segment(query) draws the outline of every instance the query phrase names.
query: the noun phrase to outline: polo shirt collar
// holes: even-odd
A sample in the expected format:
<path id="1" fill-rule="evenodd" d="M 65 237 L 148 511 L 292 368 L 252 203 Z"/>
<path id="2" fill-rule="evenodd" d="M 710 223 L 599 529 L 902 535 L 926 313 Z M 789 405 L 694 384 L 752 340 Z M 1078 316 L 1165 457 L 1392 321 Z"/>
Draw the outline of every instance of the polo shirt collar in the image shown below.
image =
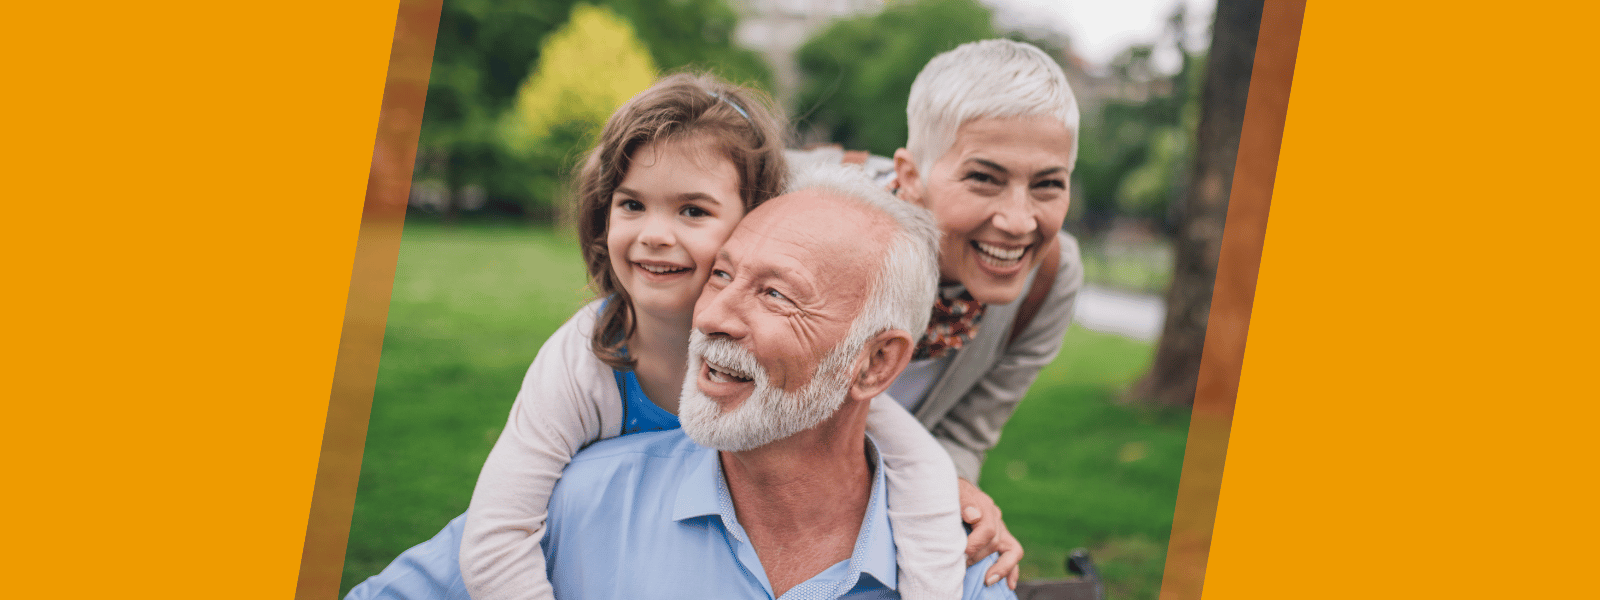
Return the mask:
<path id="1" fill-rule="evenodd" d="M 845 565 L 849 572 L 869 575 L 889 589 L 897 589 L 897 574 L 896 549 L 888 516 L 885 473 L 882 460 L 869 434 L 866 445 L 869 463 L 874 468 L 868 507 L 851 556 Z M 749 544 L 743 529 L 737 522 L 717 451 L 695 445 L 692 465 L 679 485 L 672 515 L 674 521 L 714 515 L 720 517 L 726 530 L 740 543 Z M 853 578 L 849 583 L 853 588 L 856 583 Z"/>
<path id="2" fill-rule="evenodd" d="M 687 474 L 680 480 L 672 516 L 673 521 L 682 521 L 690 518 L 713 515 L 720 515 L 719 496 L 726 495 L 724 482 L 722 477 L 718 452 L 695 444 L 690 444 L 693 454 Z"/>
<path id="3" fill-rule="evenodd" d="M 897 552 L 888 515 L 885 472 L 882 460 L 869 434 L 866 446 L 870 465 L 874 467 L 873 482 L 867 511 L 851 562 L 859 562 L 860 572 L 873 577 L 888 589 L 897 589 Z"/>

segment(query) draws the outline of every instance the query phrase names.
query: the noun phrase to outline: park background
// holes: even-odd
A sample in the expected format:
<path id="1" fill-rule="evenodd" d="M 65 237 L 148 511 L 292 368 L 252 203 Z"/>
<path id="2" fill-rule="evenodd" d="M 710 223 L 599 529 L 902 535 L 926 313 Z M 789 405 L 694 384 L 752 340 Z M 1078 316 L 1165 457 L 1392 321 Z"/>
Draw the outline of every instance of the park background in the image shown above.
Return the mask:
<path id="1" fill-rule="evenodd" d="M 81 4 L 18 4 L 10 15 L 21 26 L 0 41 L 18 87 L 3 103 L 13 115 L 6 149 L 8 292 L 5 437 L 10 490 L 0 502 L 10 522 L 12 594 L 34 597 L 285 598 L 295 593 L 348 293 L 398 3 L 388 0 L 231 5 L 178 1 L 136 5 L 92 0 Z M 1597 409 L 1587 368 L 1600 327 L 1581 273 L 1592 271 L 1594 121 L 1577 117 L 1589 112 L 1590 26 L 1600 15 L 1591 3 L 1553 3 L 1533 10 L 1496 3 L 1320 2 L 1306 13 L 1275 191 L 1204 590 L 1206 598 L 1585 597 L 1600 530 L 1590 488 Z M 1553 83 L 1528 90 L 1483 91 L 1502 78 Z"/>
<path id="2" fill-rule="evenodd" d="M 904 107 L 911 80 L 930 57 L 964 42 L 1002 36 L 1034 43 L 1058 60 L 1072 83 L 1082 111 L 1081 147 L 1066 228 L 1083 240 L 1087 286 L 1060 356 L 1040 377 L 987 461 L 981 483 L 1005 511 L 1008 525 L 1027 547 L 1023 579 L 1061 578 L 1065 556 L 1076 546 L 1091 550 L 1112 598 L 1155 598 L 1160 588 L 1217 254 L 1260 4 L 1231 2 L 1222 9 L 1226 60 L 1208 70 L 1214 7 L 1204 2 L 1148 2 L 1134 10 L 1134 29 L 1080 52 L 1065 28 L 1025 3 L 956 0 L 813 2 L 692 0 L 684 2 L 446 2 L 440 18 L 417 153 L 341 586 L 341 594 L 461 513 L 533 355 L 547 336 L 591 296 L 587 289 L 566 206 L 568 172 L 613 109 L 665 71 L 702 69 L 773 93 L 793 119 L 796 145 L 832 144 L 889 156 L 905 139 Z M 1166 368 L 1151 367 L 1161 338 Z M 1207 137 L 1198 133 L 1204 110 L 1211 124 Z M 1209 74 L 1213 91 L 1208 104 L 1201 94 Z"/>

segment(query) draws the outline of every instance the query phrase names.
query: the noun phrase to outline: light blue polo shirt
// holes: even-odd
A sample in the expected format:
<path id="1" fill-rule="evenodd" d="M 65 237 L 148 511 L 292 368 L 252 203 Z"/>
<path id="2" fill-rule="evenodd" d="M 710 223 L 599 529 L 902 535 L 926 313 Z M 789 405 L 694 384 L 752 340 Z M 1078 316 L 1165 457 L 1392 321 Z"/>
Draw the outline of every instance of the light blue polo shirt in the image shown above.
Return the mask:
<path id="1" fill-rule="evenodd" d="M 734 513 L 717 452 L 698 446 L 677 429 L 624 436 L 598 442 L 576 455 L 556 485 L 551 498 L 547 534 L 543 541 L 548 577 L 560 600 L 640 598 L 715 598 L 774 599 L 773 591 L 754 549 Z M 883 466 L 873 452 L 874 473 L 868 507 L 851 556 L 787 591 L 780 600 L 897 599 L 895 548 L 887 515 Z M 374 598 L 470 600 L 461 582 L 458 558 L 462 517 L 458 517 L 433 539 L 406 552 L 381 573 L 353 589 L 346 600 Z M 984 587 L 981 579 L 997 554 L 967 569 L 962 598 L 1016 599 L 1003 581 Z"/>

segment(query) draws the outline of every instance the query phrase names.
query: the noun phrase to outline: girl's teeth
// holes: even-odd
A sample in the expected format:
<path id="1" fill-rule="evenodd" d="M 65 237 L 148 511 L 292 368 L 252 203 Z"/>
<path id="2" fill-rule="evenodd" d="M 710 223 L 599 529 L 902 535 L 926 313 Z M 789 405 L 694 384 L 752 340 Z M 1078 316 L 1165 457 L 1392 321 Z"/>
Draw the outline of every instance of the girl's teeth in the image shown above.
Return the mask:
<path id="1" fill-rule="evenodd" d="M 640 264 L 642 268 L 653 273 L 662 274 L 688 270 L 683 268 Z"/>

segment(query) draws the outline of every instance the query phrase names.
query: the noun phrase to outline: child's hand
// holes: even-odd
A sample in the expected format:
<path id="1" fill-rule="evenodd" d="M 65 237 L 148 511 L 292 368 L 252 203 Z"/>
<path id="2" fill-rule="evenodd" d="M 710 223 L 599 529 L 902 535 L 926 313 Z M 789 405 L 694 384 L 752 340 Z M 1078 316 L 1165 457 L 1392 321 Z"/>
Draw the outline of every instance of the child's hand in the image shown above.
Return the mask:
<path id="1" fill-rule="evenodd" d="M 1015 590 L 1019 577 L 1019 564 L 1024 552 L 1019 542 L 1011 535 L 1001 519 L 1001 511 L 989 496 L 965 479 L 958 479 L 959 501 L 963 520 L 971 526 L 966 553 L 969 566 L 998 551 L 1001 555 L 985 574 L 984 583 L 989 586 L 1002 577 L 1006 578 L 1010 589 Z"/>

